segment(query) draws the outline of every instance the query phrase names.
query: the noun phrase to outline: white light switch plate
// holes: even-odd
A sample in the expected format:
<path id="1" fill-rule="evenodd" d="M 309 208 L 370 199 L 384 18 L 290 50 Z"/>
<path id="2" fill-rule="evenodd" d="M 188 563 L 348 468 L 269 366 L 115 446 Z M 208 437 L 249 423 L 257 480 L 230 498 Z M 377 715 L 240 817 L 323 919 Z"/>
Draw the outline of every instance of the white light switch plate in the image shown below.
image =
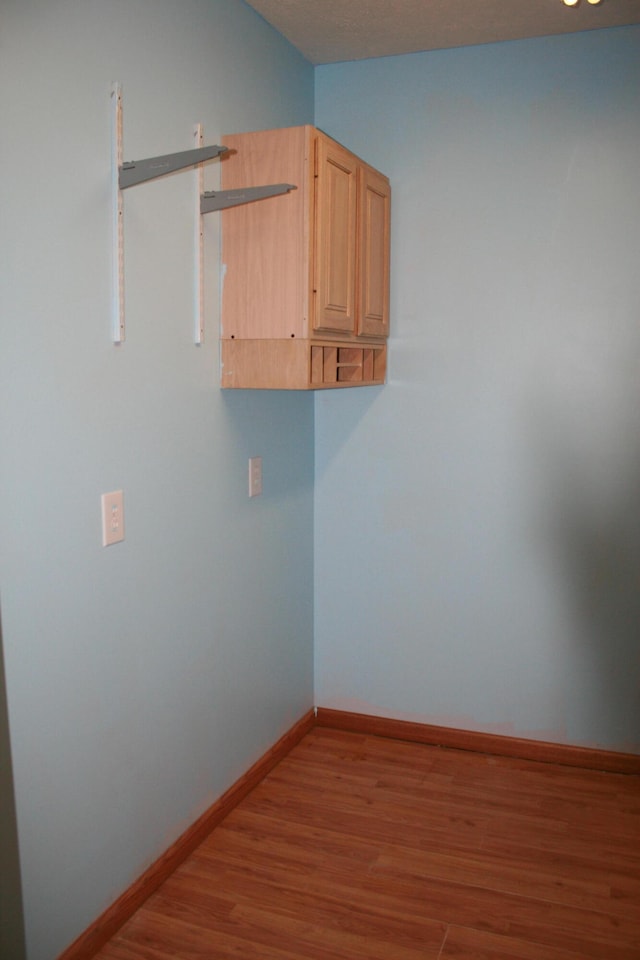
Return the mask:
<path id="1" fill-rule="evenodd" d="M 102 514 L 102 545 L 107 546 L 118 542 L 124 540 L 124 522 L 123 491 L 119 490 L 103 494 L 101 498 Z"/>

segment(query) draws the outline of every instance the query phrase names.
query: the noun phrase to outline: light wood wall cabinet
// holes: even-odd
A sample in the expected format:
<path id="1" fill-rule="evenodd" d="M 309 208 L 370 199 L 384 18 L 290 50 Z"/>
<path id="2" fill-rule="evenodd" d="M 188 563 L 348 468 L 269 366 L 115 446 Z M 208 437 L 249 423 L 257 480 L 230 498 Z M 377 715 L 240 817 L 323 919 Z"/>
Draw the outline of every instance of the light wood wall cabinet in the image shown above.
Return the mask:
<path id="1" fill-rule="evenodd" d="M 295 184 L 297 189 L 285 194 L 222 211 L 222 386 L 226 388 L 311 389 L 379 384 L 385 382 L 389 315 L 390 186 L 387 178 L 315 128 L 308 126 L 225 136 L 223 142 L 230 150 L 221 165 L 223 189 L 228 190 L 279 182 Z"/>

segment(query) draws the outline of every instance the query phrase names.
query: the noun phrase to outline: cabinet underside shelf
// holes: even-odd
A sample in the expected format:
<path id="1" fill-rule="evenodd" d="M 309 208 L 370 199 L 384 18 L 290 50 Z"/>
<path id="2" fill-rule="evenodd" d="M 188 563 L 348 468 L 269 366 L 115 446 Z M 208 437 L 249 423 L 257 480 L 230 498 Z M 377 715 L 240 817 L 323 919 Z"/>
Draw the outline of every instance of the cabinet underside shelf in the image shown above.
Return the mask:
<path id="1" fill-rule="evenodd" d="M 260 339 L 223 339 L 222 344 L 222 370 L 221 387 L 226 388 L 241 388 L 307 390 L 384 384 L 386 373 L 387 342 L 354 344 L 336 341 L 314 340 L 292 338 L 288 340 Z"/>

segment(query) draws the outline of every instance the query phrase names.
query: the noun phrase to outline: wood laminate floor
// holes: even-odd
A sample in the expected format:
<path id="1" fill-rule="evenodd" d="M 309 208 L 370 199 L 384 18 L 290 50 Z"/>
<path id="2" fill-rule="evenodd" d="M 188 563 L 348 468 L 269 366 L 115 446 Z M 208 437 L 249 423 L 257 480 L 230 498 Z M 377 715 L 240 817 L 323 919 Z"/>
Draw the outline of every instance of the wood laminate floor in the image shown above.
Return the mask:
<path id="1" fill-rule="evenodd" d="M 471 753 L 317 728 L 313 729 L 157 891 L 97 956 L 104 960 L 371 960 L 640 960 L 640 780 L 635 777 Z"/>

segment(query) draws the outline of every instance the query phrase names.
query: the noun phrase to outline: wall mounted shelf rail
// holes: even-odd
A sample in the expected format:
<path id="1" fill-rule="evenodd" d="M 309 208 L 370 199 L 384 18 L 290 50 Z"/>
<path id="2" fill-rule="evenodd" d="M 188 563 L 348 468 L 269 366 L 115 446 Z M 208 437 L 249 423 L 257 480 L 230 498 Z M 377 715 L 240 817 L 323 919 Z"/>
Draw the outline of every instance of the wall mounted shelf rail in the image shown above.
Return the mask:
<path id="1" fill-rule="evenodd" d="M 297 188 L 293 184 L 282 183 L 231 190 L 204 192 L 204 163 L 227 153 L 228 147 L 218 145 L 203 146 L 202 124 L 196 124 L 194 131 L 195 148 L 164 155 L 127 162 L 122 161 L 122 92 L 120 83 L 114 83 L 111 90 L 112 106 L 112 219 L 114 247 L 112 279 L 113 291 L 113 341 L 120 344 L 125 338 L 124 253 L 124 212 L 123 191 L 137 185 L 186 169 L 196 170 L 195 290 L 195 343 L 202 344 L 204 337 L 204 235 L 202 220 L 204 214 L 284 194 Z"/>

